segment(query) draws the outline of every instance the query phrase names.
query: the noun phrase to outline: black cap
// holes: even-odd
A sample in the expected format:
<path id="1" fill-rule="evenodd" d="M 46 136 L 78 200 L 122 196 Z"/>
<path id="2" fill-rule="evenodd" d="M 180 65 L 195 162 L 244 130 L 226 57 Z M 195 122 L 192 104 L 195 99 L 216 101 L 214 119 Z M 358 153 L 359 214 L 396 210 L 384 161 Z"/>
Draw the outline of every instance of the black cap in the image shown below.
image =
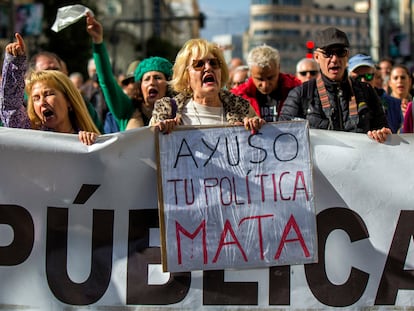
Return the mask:
<path id="1" fill-rule="evenodd" d="M 342 31 L 334 27 L 328 27 L 328 28 L 318 31 L 316 35 L 315 42 L 316 47 L 319 48 L 324 49 L 328 47 L 335 46 L 349 47 L 350 45 L 346 34 Z"/>

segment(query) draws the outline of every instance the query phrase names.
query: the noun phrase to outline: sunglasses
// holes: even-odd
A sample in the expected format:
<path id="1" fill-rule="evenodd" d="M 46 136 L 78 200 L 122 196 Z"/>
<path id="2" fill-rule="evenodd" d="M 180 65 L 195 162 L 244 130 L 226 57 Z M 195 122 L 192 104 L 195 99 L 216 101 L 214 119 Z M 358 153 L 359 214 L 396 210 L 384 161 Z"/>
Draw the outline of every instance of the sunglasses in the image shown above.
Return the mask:
<path id="1" fill-rule="evenodd" d="M 305 77 L 308 73 L 312 76 L 313 76 L 317 75 L 318 71 L 316 70 L 311 70 L 309 71 L 300 71 L 299 73 L 300 75 Z"/>
<path id="2" fill-rule="evenodd" d="M 372 73 L 366 73 L 364 74 L 358 75 L 355 79 L 359 81 L 361 81 L 363 79 L 366 81 L 372 81 L 374 77 L 374 74 Z"/>
<path id="3" fill-rule="evenodd" d="M 336 49 L 325 49 L 327 50 L 318 49 L 319 52 L 322 53 L 325 58 L 332 58 L 334 54 L 335 55 L 338 57 L 345 57 L 348 53 L 348 49 L 344 48 L 340 48 Z"/>
<path id="4" fill-rule="evenodd" d="M 213 69 L 219 69 L 220 67 L 220 61 L 216 58 L 211 58 L 209 59 L 203 59 L 193 60 L 192 65 L 193 69 L 197 71 L 201 71 L 204 67 L 207 62 Z"/>
<path id="5" fill-rule="evenodd" d="M 126 86 L 130 84 L 135 82 L 134 77 L 132 77 L 122 80 L 122 82 L 121 82 L 123 86 Z"/>

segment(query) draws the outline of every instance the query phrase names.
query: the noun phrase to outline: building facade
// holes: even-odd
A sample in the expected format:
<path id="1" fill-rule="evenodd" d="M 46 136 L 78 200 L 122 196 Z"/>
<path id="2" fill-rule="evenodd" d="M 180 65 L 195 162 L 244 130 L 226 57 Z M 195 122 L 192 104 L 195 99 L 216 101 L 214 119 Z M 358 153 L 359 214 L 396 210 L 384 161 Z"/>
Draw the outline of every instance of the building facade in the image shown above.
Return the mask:
<path id="1" fill-rule="evenodd" d="M 248 33 L 248 44 L 246 44 L 247 49 L 251 49 L 255 46 L 263 44 L 267 44 L 278 49 L 281 56 L 281 71 L 294 73 L 297 61 L 306 56 L 307 51 L 306 42 L 314 39 L 317 31 L 330 26 L 335 26 L 347 33 L 351 44 L 351 55 L 357 53 L 369 53 L 371 44 L 370 39 L 370 32 L 369 17 L 368 13 L 362 13 L 356 12 L 352 6 L 339 5 L 336 1 L 328 5 L 320 5 L 316 1 L 308 0 L 283 0 L 279 1 L 271 0 L 252 0 L 250 11 L 250 25 Z"/>
<path id="2" fill-rule="evenodd" d="M 124 70 L 132 60 L 144 58 L 148 56 L 147 45 L 147 41 L 150 37 L 170 42 L 175 45 L 180 46 L 190 38 L 199 37 L 199 9 L 197 0 L 143 0 L 139 1 L 131 0 L 114 0 L 102 1 L 95 1 L 101 15 L 105 17 L 101 20 L 106 34 L 105 39 L 111 55 L 115 72 Z M 108 11 L 108 2 L 116 3 L 117 10 Z"/>
<path id="3" fill-rule="evenodd" d="M 238 58 L 243 59 L 243 37 L 240 35 L 223 34 L 225 35 L 220 35 L 212 37 L 212 42 L 213 42 L 217 44 L 221 47 L 223 51 L 224 57 L 228 65 L 230 63 L 232 58 Z"/>
<path id="4" fill-rule="evenodd" d="M 225 51 L 226 59 L 240 56 L 244 59 L 251 48 L 264 43 L 276 47 L 281 53 L 282 71 L 293 72 L 297 61 L 307 54 L 306 42 L 314 39 L 317 30 L 330 26 L 335 26 L 346 32 L 351 42 L 351 55 L 357 53 L 370 53 L 375 60 L 389 56 L 403 62 L 412 61 L 413 29 L 412 0 L 343 0 L 339 1 L 329 0 L 251 0 L 249 28 L 241 35 L 236 36 L 223 33 L 212 40 L 226 47 Z M 198 0 L 100 0 L 92 2 L 97 9 L 96 13 L 104 28 L 104 39 L 113 62 L 114 72 L 123 72 L 131 61 L 149 56 L 147 42 L 150 37 L 165 40 L 179 47 L 189 39 L 199 37 L 201 23 Z M 12 39 L 17 20 L 13 19 L 15 9 L 18 5 L 35 3 L 35 0 L 0 0 L 0 45 L 3 46 Z M 40 35 L 39 40 L 47 39 Z"/>
<path id="5" fill-rule="evenodd" d="M 377 26 L 372 28 L 373 48 L 372 55 L 378 55 L 378 58 L 386 57 L 390 57 L 394 59 L 398 62 L 413 62 L 413 58 L 410 51 L 414 51 L 413 44 L 413 5 L 411 0 L 370 0 L 371 24 Z"/>

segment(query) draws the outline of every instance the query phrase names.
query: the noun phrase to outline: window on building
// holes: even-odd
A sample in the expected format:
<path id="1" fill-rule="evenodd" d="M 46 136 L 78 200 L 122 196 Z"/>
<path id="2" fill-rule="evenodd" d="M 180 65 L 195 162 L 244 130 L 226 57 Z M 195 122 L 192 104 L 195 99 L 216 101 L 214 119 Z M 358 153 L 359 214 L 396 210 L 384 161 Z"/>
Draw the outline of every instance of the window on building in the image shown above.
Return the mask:
<path id="1" fill-rule="evenodd" d="M 296 6 L 301 6 L 302 4 L 302 0 L 252 0 L 252 5 L 277 5 Z"/>
<path id="2" fill-rule="evenodd" d="M 268 5 L 272 4 L 272 0 L 252 0 L 252 5 Z"/>
<path id="3" fill-rule="evenodd" d="M 260 14 L 262 15 L 257 15 L 253 16 L 253 20 L 256 21 L 265 21 L 284 22 L 292 22 L 296 23 L 300 22 L 300 16 L 298 15 L 288 15 L 270 14 Z"/>
<path id="4" fill-rule="evenodd" d="M 330 23 L 325 21 L 327 21 L 327 20 L 326 16 L 322 15 L 320 16 L 319 17 L 319 23 L 321 24 Z"/>
<path id="5" fill-rule="evenodd" d="M 337 16 L 335 18 L 335 24 L 337 25 L 341 25 L 341 17 Z"/>
<path id="6" fill-rule="evenodd" d="M 302 1 L 300 0 L 278 0 L 280 1 L 275 0 L 274 2 L 278 2 L 278 4 L 283 5 L 300 6 L 302 5 Z"/>
<path id="7" fill-rule="evenodd" d="M 355 18 L 351 18 L 351 26 L 356 26 L 357 24 L 357 19 Z"/>

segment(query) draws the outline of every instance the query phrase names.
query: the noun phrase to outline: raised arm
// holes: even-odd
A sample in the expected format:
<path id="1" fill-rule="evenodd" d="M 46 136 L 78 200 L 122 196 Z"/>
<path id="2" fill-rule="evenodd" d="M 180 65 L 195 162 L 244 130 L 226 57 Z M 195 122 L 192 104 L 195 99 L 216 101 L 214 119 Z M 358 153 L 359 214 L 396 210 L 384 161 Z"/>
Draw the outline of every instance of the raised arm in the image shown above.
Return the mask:
<path id="1" fill-rule="evenodd" d="M 101 44 L 103 41 L 103 28 L 101 24 L 94 18 L 90 12 L 89 11 L 86 15 L 87 31 L 91 37 L 94 44 Z"/>
<path id="2" fill-rule="evenodd" d="M 108 108 L 118 121 L 123 124 L 118 124 L 123 131 L 134 110 L 134 107 L 131 100 L 124 92 L 116 80 L 113 74 L 111 65 L 103 39 L 103 30 L 102 26 L 89 12 L 86 19 L 87 27 L 87 31 L 91 37 L 93 42 L 93 56 L 95 61 L 99 83 L 105 98 Z"/>
<path id="3" fill-rule="evenodd" d="M 0 115 L 3 126 L 8 127 L 29 129 L 31 126 L 24 104 L 24 90 L 25 84 L 24 77 L 27 67 L 25 43 L 21 35 L 17 33 L 15 35 L 16 41 L 8 44 L 5 49 L 6 52 L 2 72 L 2 80 L 0 88 Z"/>

